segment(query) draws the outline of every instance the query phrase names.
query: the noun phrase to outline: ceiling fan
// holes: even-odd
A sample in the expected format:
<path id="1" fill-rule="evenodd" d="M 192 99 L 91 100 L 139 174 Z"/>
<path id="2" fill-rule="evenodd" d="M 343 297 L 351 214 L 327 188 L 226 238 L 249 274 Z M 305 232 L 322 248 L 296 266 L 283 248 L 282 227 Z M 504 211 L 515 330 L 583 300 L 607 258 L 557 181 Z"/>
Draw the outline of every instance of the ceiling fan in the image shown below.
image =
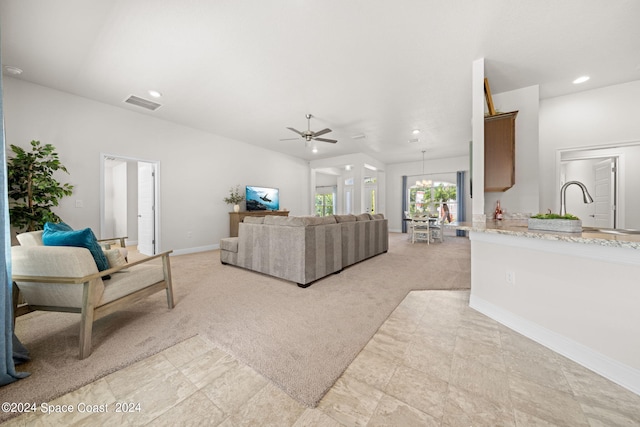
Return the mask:
<path id="1" fill-rule="evenodd" d="M 337 140 L 324 138 L 320 138 L 318 137 L 333 131 L 328 128 L 315 132 L 310 130 L 310 120 L 313 116 L 310 114 L 305 114 L 308 121 L 308 129 L 302 132 L 295 129 L 291 127 L 286 128 L 296 133 L 306 140 L 304 141 L 308 142 L 313 140 L 331 143 L 337 143 Z M 293 140 L 299 138 L 288 138 L 286 139 L 280 139 L 283 140 Z"/>

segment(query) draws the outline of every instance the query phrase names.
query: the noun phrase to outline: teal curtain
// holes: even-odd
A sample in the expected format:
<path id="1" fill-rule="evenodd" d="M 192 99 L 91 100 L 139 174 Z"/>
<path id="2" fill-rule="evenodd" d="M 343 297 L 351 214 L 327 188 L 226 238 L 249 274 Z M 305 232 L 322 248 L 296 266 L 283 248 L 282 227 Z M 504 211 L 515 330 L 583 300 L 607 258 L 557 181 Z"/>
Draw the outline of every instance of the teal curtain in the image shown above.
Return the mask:
<path id="1" fill-rule="evenodd" d="M 2 142 L 2 148 L 0 156 L 1 169 L 0 176 L 0 185 L 2 193 L 0 197 L 0 215 L 2 215 L 2 227 L 0 231 L 0 237 L 3 250 L 0 273 L 0 301 L 2 305 L 0 325 L 0 331 L 2 338 L 0 342 L 1 363 L 0 370 L 0 385 L 6 385 L 28 375 L 27 373 L 16 373 L 14 357 L 20 361 L 29 360 L 25 350 L 14 335 L 13 326 L 11 268 L 11 250 L 10 225 L 8 207 L 8 197 L 6 157 L 6 149 L 4 125 L 3 92 L 2 76 L 0 72 L 0 138 Z"/>

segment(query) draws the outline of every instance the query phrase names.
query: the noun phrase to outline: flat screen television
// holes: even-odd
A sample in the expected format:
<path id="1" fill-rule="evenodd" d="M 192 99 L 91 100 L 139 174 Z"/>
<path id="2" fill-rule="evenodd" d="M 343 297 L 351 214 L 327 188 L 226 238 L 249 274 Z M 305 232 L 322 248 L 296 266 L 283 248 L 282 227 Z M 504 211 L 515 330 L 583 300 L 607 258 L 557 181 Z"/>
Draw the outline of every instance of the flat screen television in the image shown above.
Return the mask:
<path id="1" fill-rule="evenodd" d="M 279 210 L 279 190 L 276 188 L 272 188 L 253 186 L 246 186 L 246 207 L 247 211 L 274 210 Z"/>

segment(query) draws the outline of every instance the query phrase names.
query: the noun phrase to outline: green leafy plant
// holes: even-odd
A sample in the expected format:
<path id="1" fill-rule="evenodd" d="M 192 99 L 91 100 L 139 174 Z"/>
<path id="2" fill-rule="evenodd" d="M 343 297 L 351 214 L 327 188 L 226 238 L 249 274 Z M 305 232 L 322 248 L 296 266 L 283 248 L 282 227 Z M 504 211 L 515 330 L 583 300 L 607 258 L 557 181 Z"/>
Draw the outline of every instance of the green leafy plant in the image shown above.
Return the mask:
<path id="1" fill-rule="evenodd" d="M 439 202 L 445 203 L 451 200 L 456 200 L 456 186 L 450 185 L 445 186 L 442 182 L 438 187 L 435 188 L 435 200 Z"/>
<path id="2" fill-rule="evenodd" d="M 231 187 L 229 196 L 224 198 L 224 202 L 228 204 L 235 205 L 243 201 L 245 198 L 244 194 L 241 192 L 239 184 L 235 187 Z"/>
<path id="3" fill-rule="evenodd" d="M 542 213 L 531 216 L 531 218 L 540 219 L 556 219 L 575 220 L 579 220 L 579 218 L 571 214 L 559 215 L 560 214 L 551 213 L 547 213 L 543 214 Z"/>
<path id="4" fill-rule="evenodd" d="M 60 217 L 51 210 L 54 206 L 58 206 L 60 198 L 72 195 L 73 186 L 67 183 L 61 184 L 53 176 L 56 171 L 68 172 L 65 166 L 61 164 L 54 146 L 50 144 L 41 145 L 40 141 L 33 140 L 31 144 L 31 152 L 11 144 L 11 149 L 15 155 L 9 158 L 7 162 L 9 210 L 11 225 L 20 231 L 33 231 L 42 229 L 45 222 L 61 222 Z"/>

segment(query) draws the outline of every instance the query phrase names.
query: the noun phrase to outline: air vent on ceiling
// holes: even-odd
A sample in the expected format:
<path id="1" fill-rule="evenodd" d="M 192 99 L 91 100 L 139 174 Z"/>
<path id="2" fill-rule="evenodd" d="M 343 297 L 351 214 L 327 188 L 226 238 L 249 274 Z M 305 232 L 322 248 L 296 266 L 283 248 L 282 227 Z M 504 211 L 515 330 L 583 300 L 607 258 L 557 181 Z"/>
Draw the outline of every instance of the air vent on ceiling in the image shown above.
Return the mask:
<path id="1" fill-rule="evenodd" d="M 153 111 L 154 111 L 163 105 L 143 98 L 132 95 L 128 98 L 124 102 L 144 108 Z"/>

